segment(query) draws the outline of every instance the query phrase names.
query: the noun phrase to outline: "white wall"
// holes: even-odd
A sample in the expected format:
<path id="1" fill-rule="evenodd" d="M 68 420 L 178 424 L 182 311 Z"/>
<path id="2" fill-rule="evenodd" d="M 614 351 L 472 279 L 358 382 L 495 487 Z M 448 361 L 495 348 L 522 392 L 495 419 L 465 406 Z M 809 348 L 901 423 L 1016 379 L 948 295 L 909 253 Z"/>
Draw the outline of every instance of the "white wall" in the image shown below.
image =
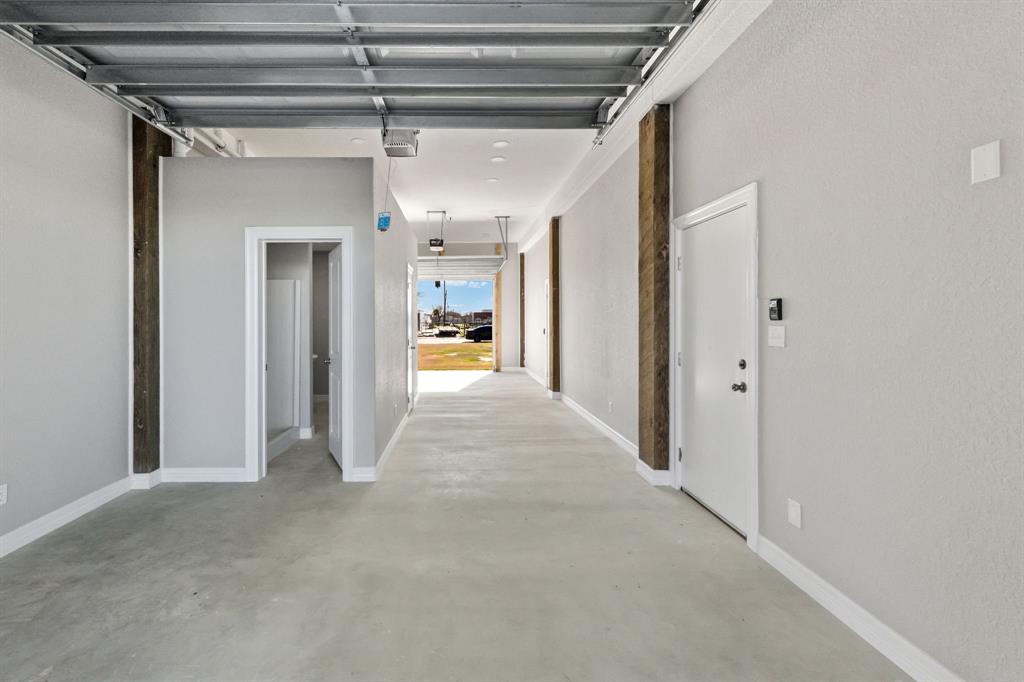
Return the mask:
<path id="1" fill-rule="evenodd" d="M 561 393 L 579 404 L 633 444 L 638 441 L 638 145 L 633 143 L 560 219 Z M 546 238 L 533 248 L 546 248 Z"/>
<path id="2" fill-rule="evenodd" d="M 376 422 L 377 426 L 375 451 L 378 458 L 407 412 L 408 350 L 408 309 L 406 301 L 408 265 L 413 265 L 415 283 L 416 253 L 417 245 L 415 235 L 393 197 L 388 202 L 392 220 L 390 230 L 375 233 L 375 245 Z"/>
<path id="3" fill-rule="evenodd" d="M 354 226 L 354 357 L 359 360 L 353 369 L 355 389 L 355 466 L 373 466 L 375 461 L 374 282 L 373 172 L 371 159 L 208 159 L 176 158 L 163 160 L 163 230 L 164 438 L 163 467 L 244 467 L 244 231 L 247 226 Z"/>
<path id="4" fill-rule="evenodd" d="M 520 299 L 519 280 L 519 252 L 517 243 L 508 243 L 508 258 L 501 270 L 502 289 L 501 294 L 501 360 L 503 368 L 520 367 L 519 316 Z"/>
<path id="5" fill-rule="evenodd" d="M 525 289 L 525 331 L 525 367 L 533 376 L 547 386 L 547 356 L 548 352 L 546 330 L 548 323 L 547 295 L 545 283 L 549 275 L 549 252 L 548 241 L 546 237 L 539 241 L 530 249 L 524 253 Z"/>
<path id="6" fill-rule="evenodd" d="M 313 313 L 312 300 L 312 243 L 299 243 L 293 244 L 279 243 L 267 245 L 266 279 L 275 279 L 298 280 L 300 289 L 300 351 L 302 359 L 299 378 L 300 428 L 307 429 L 312 428 L 312 317 Z"/>
<path id="7" fill-rule="evenodd" d="M 129 235 L 130 203 L 129 124 L 125 112 L 4 38 L 0 38 L 0 375 L 0 481 L 8 484 L 8 501 L 0 514 L 0 535 L 129 475 Z"/>
<path id="8" fill-rule="evenodd" d="M 754 180 L 760 184 L 760 296 L 785 298 L 787 349 L 761 347 L 761 528 L 764 535 L 959 675 L 976 680 L 1024 679 L 1024 465 L 1022 435 L 1024 368 L 1024 143 L 1024 4 L 1013 2 L 875 3 L 867 13 L 861 3 L 777 1 L 676 104 L 674 115 L 674 203 L 677 216 Z M 1001 138 L 1003 177 L 971 187 L 970 148 Z M 803 530 L 786 524 L 787 496 L 803 503 Z"/>

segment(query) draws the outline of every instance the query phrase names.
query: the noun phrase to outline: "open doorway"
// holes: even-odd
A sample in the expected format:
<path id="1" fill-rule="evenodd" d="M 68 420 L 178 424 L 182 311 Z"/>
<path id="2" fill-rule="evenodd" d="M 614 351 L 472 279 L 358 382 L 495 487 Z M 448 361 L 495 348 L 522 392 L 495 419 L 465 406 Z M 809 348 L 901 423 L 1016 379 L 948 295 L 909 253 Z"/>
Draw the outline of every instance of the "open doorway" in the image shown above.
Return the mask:
<path id="1" fill-rule="evenodd" d="M 343 480 L 350 480 L 354 473 L 352 463 L 352 297 L 351 228 L 250 228 L 246 230 L 246 463 L 248 480 L 259 480 L 266 475 L 269 461 L 288 452 L 301 439 L 319 438 L 341 469 Z"/>
<path id="2" fill-rule="evenodd" d="M 419 376 L 419 390 L 426 393 L 444 391 L 454 386 L 465 386 L 467 379 L 475 380 L 494 370 L 494 283 L 493 279 L 443 280 L 420 280 L 418 286 L 418 301 L 417 363 Z"/>

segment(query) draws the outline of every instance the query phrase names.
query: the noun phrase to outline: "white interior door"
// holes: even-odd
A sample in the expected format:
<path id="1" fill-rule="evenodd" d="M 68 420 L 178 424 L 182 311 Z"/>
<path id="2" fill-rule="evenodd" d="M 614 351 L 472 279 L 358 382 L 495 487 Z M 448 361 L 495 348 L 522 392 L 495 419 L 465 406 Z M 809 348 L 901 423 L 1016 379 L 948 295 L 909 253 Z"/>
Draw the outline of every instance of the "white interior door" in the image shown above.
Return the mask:
<path id="1" fill-rule="evenodd" d="M 267 395 L 266 426 L 268 437 L 272 438 L 299 425 L 299 402 L 298 389 L 299 367 L 299 282 L 295 280 L 268 280 L 266 290 L 266 389 Z"/>
<path id="2" fill-rule="evenodd" d="M 708 215 L 682 227 L 683 256 L 680 304 L 682 359 L 681 480 L 682 488 L 743 534 L 751 533 L 751 505 L 757 503 L 751 487 L 756 451 L 756 286 L 756 206 L 749 203 Z"/>
<path id="3" fill-rule="evenodd" d="M 339 467 L 343 467 L 342 460 L 342 290 L 342 245 L 338 245 L 329 254 L 329 349 L 327 362 L 329 371 L 329 434 L 328 443 L 330 452 L 337 462 Z"/>
<path id="4" fill-rule="evenodd" d="M 415 397 L 415 381 L 418 362 L 417 346 L 416 304 L 417 296 L 416 281 L 414 277 L 414 271 L 411 266 L 407 266 L 407 290 L 406 294 L 407 312 L 407 413 L 412 411 Z"/>

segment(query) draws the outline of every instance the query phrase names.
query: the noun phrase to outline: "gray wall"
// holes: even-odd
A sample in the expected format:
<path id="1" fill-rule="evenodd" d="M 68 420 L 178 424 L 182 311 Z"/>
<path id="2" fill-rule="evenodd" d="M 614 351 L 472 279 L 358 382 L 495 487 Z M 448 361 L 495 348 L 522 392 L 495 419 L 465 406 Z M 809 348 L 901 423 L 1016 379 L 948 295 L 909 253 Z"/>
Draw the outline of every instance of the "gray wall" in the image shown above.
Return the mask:
<path id="1" fill-rule="evenodd" d="M 545 287 L 545 282 L 549 275 L 548 238 L 544 236 L 525 253 L 524 263 L 525 277 L 525 365 L 528 371 L 547 384 L 547 344 L 546 329 L 548 322 L 547 301 Z"/>
<path id="2" fill-rule="evenodd" d="M 0 509 L 1 535 L 128 475 L 129 285 L 129 229 L 130 211 L 128 118 L 122 110 L 4 38 L 0 42 L 0 377 L 0 482 L 8 483 L 8 503 Z"/>
<path id="3" fill-rule="evenodd" d="M 312 338 L 311 322 L 312 314 L 312 243 L 279 243 L 267 245 L 266 279 L 279 279 L 298 280 L 300 284 L 300 349 L 303 359 L 300 369 L 299 384 L 300 418 L 299 427 L 309 429 L 312 425 Z"/>
<path id="4" fill-rule="evenodd" d="M 313 392 L 315 396 L 327 396 L 329 389 L 329 367 L 323 362 L 329 357 L 329 253 L 317 251 L 313 253 L 312 290 L 312 353 L 318 357 L 313 362 Z"/>
<path id="5" fill-rule="evenodd" d="M 633 143 L 561 218 L 560 269 L 561 330 L 561 391 L 635 445 L 638 440 L 638 147 Z M 534 249 L 545 248 L 543 239 Z"/>
<path id="6" fill-rule="evenodd" d="M 875 2 L 867 13 L 861 3 L 778 0 L 676 104 L 674 116 L 674 202 L 677 216 L 754 180 L 760 183 L 760 296 L 786 298 L 787 349 L 761 347 L 761 528 L 763 534 L 959 675 L 977 680 L 1024 679 L 1024 474 L 1022 454 L 1024 311 L 1024 199 L 1022 127 L 1024 116 L 1024 4 L 1016 2 Z M 971 187 L 969 150 L 1002 139 L 1003 177 Z M 786 497 L 803 503 L 803 530 L 786 524 Z"/>
<path id="7" fill-rule="evenodd" d="M 413 277 L 415 283 L 416 251 L 417 245 L 415 236 L 393 197 L 389 202 L 393 222 L 388 232 L 375 232 L 375 281 L 376 387 L 376 456 L 381 454 L 407 411 L 408 347 L 407 341 L 408 323 L 406 298 L 407 288 L 407 266 L 412 265 L 414 269 Z"/>
<path id="8" fill-rule="evenodd" d="M 374 283 L 373 172 L 371 159 L 177 159 L 163 159 L 164 377 L 164 467 L 244 467 L 244 231 L 247 226 L 351 226 L 355 227 L 354 264 L 354 357 L 359 359 L 354 368 L 355 392 L 355 466 L 372 466 L 375 461 L 374 410 Z"/>

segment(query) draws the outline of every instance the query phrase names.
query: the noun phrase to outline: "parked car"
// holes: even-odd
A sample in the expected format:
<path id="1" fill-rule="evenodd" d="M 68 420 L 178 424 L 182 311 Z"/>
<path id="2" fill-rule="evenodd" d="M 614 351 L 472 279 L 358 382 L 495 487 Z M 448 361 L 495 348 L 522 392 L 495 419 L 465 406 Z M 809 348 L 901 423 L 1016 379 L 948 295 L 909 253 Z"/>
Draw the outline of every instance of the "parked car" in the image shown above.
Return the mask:
<path id="1" fill-rule="evenodd" d="M 483 325 L 467 331 L 464 337 L 468 340 L 471 340 L 475 342 L 488 341 L 492 341 L 492 325 Z"/>
<path id="2" fill-rule="evenodd" d="M 459 331 L 457 327 L 452 326 L 441 326 L 436 329 L 436 337 L 453 337 L 457 336 Z"/>

